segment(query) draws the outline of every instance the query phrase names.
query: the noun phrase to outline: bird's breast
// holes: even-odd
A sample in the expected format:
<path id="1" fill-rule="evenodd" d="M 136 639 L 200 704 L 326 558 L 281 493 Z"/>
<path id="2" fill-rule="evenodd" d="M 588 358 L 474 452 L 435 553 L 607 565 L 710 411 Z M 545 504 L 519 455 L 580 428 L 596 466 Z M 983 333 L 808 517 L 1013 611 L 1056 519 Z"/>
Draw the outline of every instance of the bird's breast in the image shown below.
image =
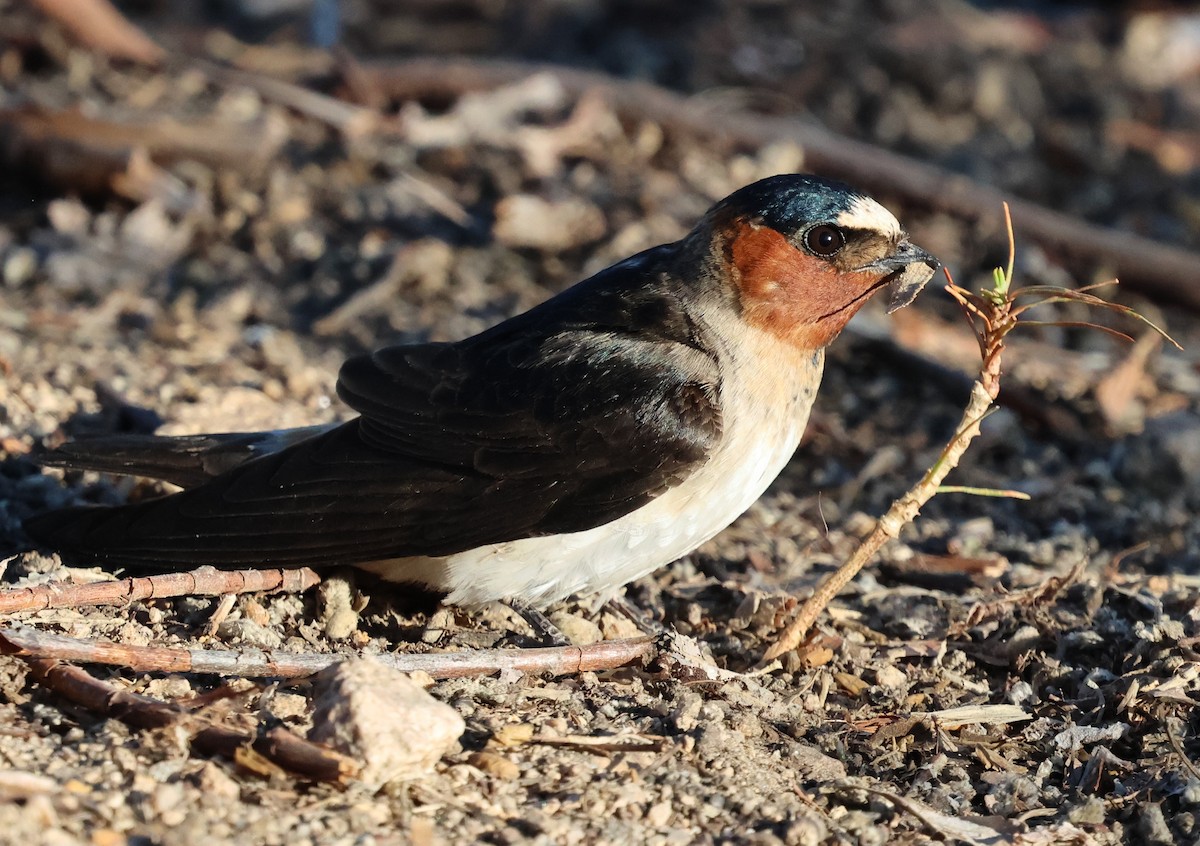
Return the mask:
<path id="1" fill-rule="evenodd" d="M 539 606 L 576 594 L 611 591 L 690 552 L 734 521 L 762 494 L 791 458 L 802 436 L 823 369 L 823 351 L 800 351 L 772 335 L 740 324 L 715 335 L 720 339 L 722 434 L 710 457 L 684 480 L 649 503 L 613 521 L 585 531 L 492 544 L 440 559 L 407 559 L 370 566 L 386 578 L 423 582 L 447 593 L 447 601 L 461 606 L 514 598 Z"/>

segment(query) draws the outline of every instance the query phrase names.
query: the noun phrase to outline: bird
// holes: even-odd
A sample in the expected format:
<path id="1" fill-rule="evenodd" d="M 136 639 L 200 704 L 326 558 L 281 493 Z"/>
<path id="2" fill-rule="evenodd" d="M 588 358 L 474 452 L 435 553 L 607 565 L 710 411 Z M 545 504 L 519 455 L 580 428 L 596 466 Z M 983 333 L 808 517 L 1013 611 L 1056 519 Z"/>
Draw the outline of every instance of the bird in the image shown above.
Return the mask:
<path id="1" fill-rule="evenodd" d="M 526 311 L 462 341 L 393 345 L 347 359 L 339 373 L 336 393 L 358 416 L 334 424 L 286 430 L 187 436 L 120 435 L 68 443 L 43 455 L 46 464 L 144 476 L 174 482 L 183 490 L 129 505 L 69 507 L 34 516 L 24 527 L 33 541 L 64 556 L 141 572 L 217 567 L 355 567 L 469 608 L 498 600 L 538 609 L 573 595 L 612 594 L 625 585 L 693 551 L 744 513 L 780 473 L 799 445 L 822 375 L 826 348 L 872 295 L 884 290 L 890 312 L 909 304 L 941 265 L 931 254 L 913 244 L 895 216 L 874 199 L 842 183 L 810 173 L 771 176 L 741 188 L 715 204 L 685 237 L 622 260 Z"/>

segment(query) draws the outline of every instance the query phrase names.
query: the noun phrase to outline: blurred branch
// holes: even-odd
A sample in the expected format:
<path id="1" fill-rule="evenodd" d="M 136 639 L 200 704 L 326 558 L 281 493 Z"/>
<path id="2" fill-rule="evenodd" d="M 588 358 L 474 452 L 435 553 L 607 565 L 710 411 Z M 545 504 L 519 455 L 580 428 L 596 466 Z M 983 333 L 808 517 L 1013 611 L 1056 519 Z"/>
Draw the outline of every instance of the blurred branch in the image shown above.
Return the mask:
<path id="1" fill-rule="evenodd" d="M 111 57 L 149 65 L 157 65 L 165 58 L 165 52 L 141 30 L 130 22 L 107 0 L 31 0 L 32 5 L 57 22 L 80 44 Z"/>
<path id="2" fill-rule="evenodd" d="M 382 122 L 381 115 L 374 109 L 356 105 L 288 81 L 261 73 L 229 67 L 199 58 L 190 60 L 190 66 L 223 85 L 234 87 L 240 86 L 252 89 L 265 99 L 332 126 L 351 138 L 361 137 L 378 129 Z"/>
<path id="3" fill-rule="evenodd" d="M 1004 192 L 951 172 L 833 132 L 818 125 L 792 117 L 769 116 L 701 102 L 648 83 L 615 79 L 604 74 L 522 62 L 451 59 L 421 59 L 397 62 L 367 62 L 356 69 L 356 89 L 369 85 L 384 99 L 453 98 L 468 92 L 490 90 L 540 72 L 552 72 L 575 98 L 586 92 L 600 92 L 623 117 L 656 122 L 679 131 L 757 148 L 779 140 L 801 145 L 809 168 L 850 181 L 874 192 L 887 192 L 970 221 L 993 219 L 996 207 L 1008 199 L 1019 236 L 1118 276 L 1127 287 L 1154 297 L 1200 310 L 1200 254 L 1127 232 L 1090 224 L 1030 201 L 1008 198 Z"/>
<path id="4" fill-rule="evenodd" d="M 146 170 L 148 165 L 166 165 L 187 158 L 245 173 L 259 170 L 272 160 L 289 135 L 286 120 L 278 113 L 266 112 L 255 121 L 239 124 L 223 121 L 185 123 L 162 117 L 139 121 L 95 118 L 77 109 L 58 110 L 28 105 L 0 111 L 0 153 L 10 166 L 34 167 L 49 181 L 88 193 L 112 190 L 135 199 L 146 199 L 143 194 L 156 192 L 152 183 L 169 179 L 168 175 Z"/>

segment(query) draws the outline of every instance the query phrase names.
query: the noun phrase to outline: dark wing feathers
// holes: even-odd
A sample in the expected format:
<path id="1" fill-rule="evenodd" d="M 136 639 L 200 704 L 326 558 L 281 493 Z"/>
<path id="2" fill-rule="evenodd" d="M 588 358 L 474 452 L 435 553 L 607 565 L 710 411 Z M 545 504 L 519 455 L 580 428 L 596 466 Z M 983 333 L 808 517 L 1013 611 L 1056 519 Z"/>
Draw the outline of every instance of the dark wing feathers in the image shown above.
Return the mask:
<path id="1" fill-rule="evenodd" d="M 157 500 L 113 509 L 73 509 L 36 518 L 27 525 L 30 534 L 58 549 L 132 565 L 324 565 L 414 555 L 438 556 L 523 537 L 588 529 L 628 513 L 678 483 L 703 462 L 720 435 L 717 368 L 673 293 L 596 277 L 532 311 L 466 341 L 389 348 L 347 361 L 339 375 L 339 395 L 362 416 L 274 454 L 251 460 L 198 487 Z"/>

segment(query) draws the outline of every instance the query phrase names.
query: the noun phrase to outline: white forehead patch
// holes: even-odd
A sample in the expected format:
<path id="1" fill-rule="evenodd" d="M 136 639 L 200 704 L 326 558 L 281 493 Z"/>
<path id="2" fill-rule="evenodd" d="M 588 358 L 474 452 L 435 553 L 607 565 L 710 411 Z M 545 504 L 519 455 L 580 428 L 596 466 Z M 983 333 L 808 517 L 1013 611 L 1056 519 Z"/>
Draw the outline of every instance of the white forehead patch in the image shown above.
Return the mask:
<path id="1" fill-rule="evenodd" d="M 902 230 L 898 221 L 887 209 L 871 198 L 863 196 L 857 196 L 846 211 L 839 214 L 836 222 L 840 226 L 847 228 L 875 231 L 894 239 L 900 238 Z"/>

